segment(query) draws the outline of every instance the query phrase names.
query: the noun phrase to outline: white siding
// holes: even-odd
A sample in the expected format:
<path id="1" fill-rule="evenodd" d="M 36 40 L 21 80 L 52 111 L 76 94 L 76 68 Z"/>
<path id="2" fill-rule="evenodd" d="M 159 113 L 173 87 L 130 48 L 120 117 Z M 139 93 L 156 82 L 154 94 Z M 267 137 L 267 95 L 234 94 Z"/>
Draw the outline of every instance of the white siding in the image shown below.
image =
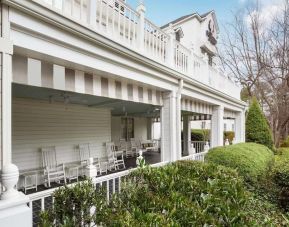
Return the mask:
<path id="1" fill-rule="evenodd" d="M 111 120 L 111 130 L 112 136 L 111 134 L 112 141 L 116 142 L 120 140 L 121 132 L 121 117 L 112 117 Z"/>
<path id="2" fill-rule="evenodd" d="M 33 100 L 27 99 L 13 99 L 12 114 L 12 156 L 13 162 L 18 166 L 20 170 L 38 168 L 42 166 L 40 148 L 44 146 L 56 146 L 57 154 L 57 159 L 59 163 L 73 162 L 78 160 L 77 152 L 75 150 L 75 146 L 80 143 L 88 142 L 92 144 L 92 157 L 105 157 L 104 143 L 111 140 L 111 114 L 109 109 L 102 109 L 91 108 L 83 106 L 59 103 L 54 103 L 50 104 L 46 101 Z"/>
<path id="3" fill-rule="evenodd" d="M 135 117 L 134 120 L 134 135 L 135 139 L 146 140 L 147 138 L 147 118 Z M 111 135 L 112 141 L 116 142 L 119 141 L 121 134 L 121 117 L 112 117 L 111 122 L 111 127 L 112 137 Z"/>
<path id="4" fill-rule="evenodd" d="M 147 118 L 134 118 L 134 131 L 135 129 L 134 133 L 135 139 L 146 140 L 147 140 Z"/>

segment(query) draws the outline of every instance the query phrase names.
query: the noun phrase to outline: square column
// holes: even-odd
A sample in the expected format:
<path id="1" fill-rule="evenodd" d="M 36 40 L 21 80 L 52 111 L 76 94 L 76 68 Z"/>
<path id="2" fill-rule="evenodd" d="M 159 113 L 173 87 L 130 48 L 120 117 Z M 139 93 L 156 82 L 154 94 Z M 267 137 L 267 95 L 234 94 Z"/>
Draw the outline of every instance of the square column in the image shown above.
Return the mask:
<path id="1" fill-rule="evenodd" d="M 11 106 L 12 98 L 12 66 L 13 44 L 10 38 L 9 7 L 1 3 L 0 14 L 1 19 L 0 22 L 1 27 L 0 32 L 0 77 L 2 81 L 1 86 L 1 91 L 0 95 L 1 99 L 0 105 L 1 109 L 1 126 L 0 124 L 1 146 L 0 154 L 1 160 L 1 189 L 0 212 L 0 226 L 9 226 L 13 227 L 20 226 L 27 227 L 32 226 L 32 209 L 26 205 L 29 201 L 29 197 L 18 191 L 14 188 L 17 184 L 19 176 L 19 171 L 16 165 L 12 164 L 12 145 L 11 135 L 12 127 L 11 122 L 12 110 Z M 2 191 L 2 187 L 4 187 L 5 191 Z"/>
<path id="2" fill-rule="evenodd" d="M 245 111 L 241 111 L 237 113 L 235 120 L 235 139 L 236 143 L 240 143 L 245 142 Z"/>
<path id="3" fill-rule="evenodd" d="M 186 115 L 188 116 L 183 116 L 183 147 L 183 152 L 184 156 L 188 156 L 190 154 L 191 142 L 191 125 L 190 116 Z"/>
<path id="4" fill-rule="evenodd" d="M 161 161 L 173 161 L 178 160 L 181 156 L 181 123 L 180 118 L 181 114 L 180 105 L 180 98 L 176 91 L 172 91 L 163 94 L 163 106 L 161 110 Z"/>
<path id="5" fill-rule="evenodd" d="M 211 124 L 212 124 L 211 129 L 211 147 L 223 146 L 223 135 L 224 119 L 223 121 L 224 113 L 224 107 L 222 106 L 217 106 L 213 108 L 213 110 Z"/>

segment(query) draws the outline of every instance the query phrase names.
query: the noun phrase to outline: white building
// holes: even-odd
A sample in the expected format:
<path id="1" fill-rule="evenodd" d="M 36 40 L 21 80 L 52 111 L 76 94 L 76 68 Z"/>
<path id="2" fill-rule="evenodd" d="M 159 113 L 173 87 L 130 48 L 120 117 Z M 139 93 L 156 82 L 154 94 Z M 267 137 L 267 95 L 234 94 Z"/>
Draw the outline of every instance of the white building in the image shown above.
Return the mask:
<path id="1" fill-rule="evenodd" d="M 184 128 L 184 155 L 190 154 L 190 117 L 196 115 L 206 115 L 210 116 L 212 126 L 211 147 L 223 145 L 223 136 L 224 118 L 233 118 L 237 142 L 244 142 L 244 116 L 246 104 L 240 100 L 240 88 L 219 70 L 215 58 L 217 51 L 218 25 L 214 11 L 203 15 L 193 14 L 181 18 L 160 28 L 145 18 L 146 8 L 141 3 L 136 10 L 119 0 L 1 0 L 1 37 L 0 42 L 1 64 L 1 162 L 3 191 L 0 203 L 0 225 L 21 226 L 31 225 L 31 207 L 27 207 L 28 198 L 14 189 L 18 179 L 18 172 L 37 171 L 40 183 L 43 170 L 40 148 L 48 146 L 55 146 L 57 163 L 71 163 L 79 160 L 74 148 L 78 144 L 91 143 L 91 157 L 106 158 L 105 143 L 109 141 L 117 142 L 121 139 L 147 140 L 152 138 L 152 121 L 159 118 L 161 143 L 161 162 L 181 159 L 181 128 Z"/>

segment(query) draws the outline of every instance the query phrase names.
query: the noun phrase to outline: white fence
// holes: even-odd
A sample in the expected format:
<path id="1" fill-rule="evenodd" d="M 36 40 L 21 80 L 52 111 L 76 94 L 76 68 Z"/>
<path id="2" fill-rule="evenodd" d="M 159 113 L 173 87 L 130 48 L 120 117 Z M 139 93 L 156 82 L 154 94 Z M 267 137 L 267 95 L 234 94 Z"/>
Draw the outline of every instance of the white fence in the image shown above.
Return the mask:
<path id="1" fill-rule="evenodd" d="M 122 1 L 118 0 L 31 0 L 54 11 L 73 21 L 86 27 L 128 48 L 141 53 L 151 59 L 163 64 L 171 66 L 176 70 L 182 73 L 212 87 L 236 98 L 239 98 L 240 88 L 215 68 L 208 65 L 208 60 L 198 56 L 193 53 L 174 39 L 170 43 L 170 36 L 157 26 L 145 18 L 144 11 L 140 10 L 135 10 Z"/>
<path id="2" fill-rule="evenodd" d="M 40 212 L 49 209 L 53 204 L 53 199 L 52 194 L 59 188 L 53 188 L 28 195 L 30 200 L 29 205 L 33 212 L 33 221 L 34 225 L 39 224 L 39 216 Z M 107 200 L 109 200 L 113 194 L 120 192 L 122 183 L 124 183 L 124 178 L 131 172 L 136 169 L 130 169 L 132 170 L 127 170 L 107 175 L 95 178 L 92 180 L 95 185 L 99 185 L 104 187 L 106 194 Z M 189 156 L 183 157 L 182 156 L 181 160 L 193 160 L 204 161 L 204 157 L 207 152 L 202 153 L 194 154 Z M 151 167 L 160 167 L 169 164 L 169 162 L 163 162 L 151 165 Z M 76 183 L 68 185 L 72 188 Z"/>
<path id="3" fill-rule="evenodd" d="M 191 143 L 193 146 L 195 150 L 195 153 L 198 153 L 203 152 L 206 144 L 206 142 L 202 141 L 191 141 Z"/>

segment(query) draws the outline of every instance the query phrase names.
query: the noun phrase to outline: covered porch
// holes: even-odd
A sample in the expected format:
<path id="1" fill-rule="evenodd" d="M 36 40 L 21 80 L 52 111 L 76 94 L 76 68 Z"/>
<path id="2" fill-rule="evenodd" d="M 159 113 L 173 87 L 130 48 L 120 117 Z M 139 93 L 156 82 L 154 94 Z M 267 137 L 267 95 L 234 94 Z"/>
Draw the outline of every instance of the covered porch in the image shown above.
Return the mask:
<path id="1" fill-rule="evenodd" d="M 148 164 L 153 164 L 161 161 L 160 146 L 160 138 L 153 138 L 152 134 L 154 119 L 159 118 L 160 114 L 160 106 L 149 104 L 137 103 L 104 97 L 100 97 L 72 92 L 64 92 L 60 90 L 18 84 L 14 83 L 12 89 L 13 93 L 12 102 L 12 162 L 18 166 L 20 173 L 20 179 L 18 183 L 18 188 L 23 190 L 25 183 L 28 185 L 38 184 L 37 191 L 47 189 L 44 185 L 43 174 L 44 169 L 43 158 L 41 152 L 42 148 L 53 146 L 55 147 L 57 164 L 63 164 L 66 166 L 76 165 L 83 161 L 80 156 L 79 145 L 85 144 L 89 144 L 89 156 L 98 159 L 100 163 L 107 162 L 108 155 L 107 144 L 113 142 L 116 148 L 122 151 L 122 156 L 124 160 L 125 166 L 118 169 L 110 169 L 104 166 L 97 176 L 104 175 L 136 167 L 136 160 L 139 150 L 142 150 L 144 158 Z M 27 190 L 27 193 L 33 193 L 37 190 L 33 187 L 33 189 Z M 36 173 L 37 179 L 26 177 L 30 173 L 33 177 Z M 82 175 L 82 171 L 80 168 L 78 175 L 80 180 Z M 51 187 L 59 186 L 60 185 L 52 182 Z"/>

